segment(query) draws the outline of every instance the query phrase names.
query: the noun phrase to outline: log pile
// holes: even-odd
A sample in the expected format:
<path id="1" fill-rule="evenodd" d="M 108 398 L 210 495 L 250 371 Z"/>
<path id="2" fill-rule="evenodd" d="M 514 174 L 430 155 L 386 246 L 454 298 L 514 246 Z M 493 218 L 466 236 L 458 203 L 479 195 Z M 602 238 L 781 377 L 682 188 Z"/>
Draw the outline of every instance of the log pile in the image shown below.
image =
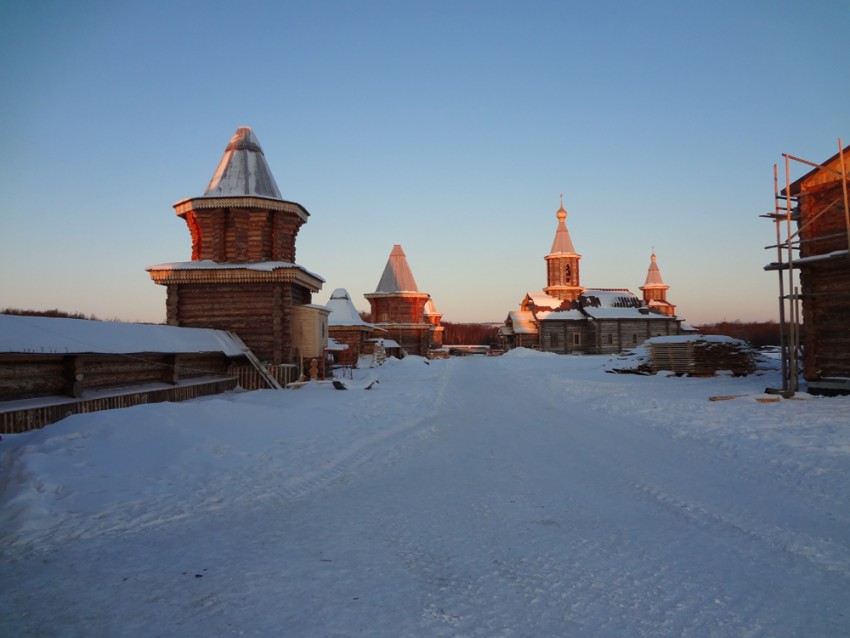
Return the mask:
<path id="1" fill-rule="evenodd" d="M 746 342 L 729 338 L 697 335 L 693 336 L 660 337 L 649 340 L 652 372 L 666 371 L 693 376 L 711 376 L 720 371 L 728 371 L 737 376 L 750 374 L 755 369 L 755 361 L 752 350 Z"/>

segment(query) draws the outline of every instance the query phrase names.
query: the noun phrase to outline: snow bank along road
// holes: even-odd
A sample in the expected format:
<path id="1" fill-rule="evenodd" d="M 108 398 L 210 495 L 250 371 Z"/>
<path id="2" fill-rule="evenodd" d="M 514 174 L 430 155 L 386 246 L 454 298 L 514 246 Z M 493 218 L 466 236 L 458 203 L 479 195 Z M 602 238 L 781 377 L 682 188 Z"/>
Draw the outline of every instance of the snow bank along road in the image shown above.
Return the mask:
<path id="1" fill-rule="evenodd" d="M 772 377 L 693 379 L 604 374 L 605 357 L 576 358 L 516 351 L 503 357 L 392 361 L 376 372 L 381 382 L 368 392 L 311 385 L 299 391 L 240 393 L 183 404 L 162 404 L 74 417 L 38 432 L 10 437 L 1 443 L 3 482 L 0 631 L 3 635 L 138 636 L 850 636 L 850 400 L 843 398 L 758 403 L 755 399 Z M 710 395 L 743 395 L 727 401 L 709 402 Z"/>

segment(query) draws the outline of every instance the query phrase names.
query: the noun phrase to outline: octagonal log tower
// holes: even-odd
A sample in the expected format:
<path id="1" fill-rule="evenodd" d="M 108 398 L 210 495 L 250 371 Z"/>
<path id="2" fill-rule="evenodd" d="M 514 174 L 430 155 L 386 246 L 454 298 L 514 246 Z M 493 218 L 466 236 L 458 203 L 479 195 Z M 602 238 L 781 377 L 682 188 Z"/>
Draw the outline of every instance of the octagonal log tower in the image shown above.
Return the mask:
<path id="1" fill-rule="evenodd" d="M 235 332 L 260 360 L 273 364 L 292 363 L 297 358 L 298 339 L 293 327 L 293 308 L 311 304 L 312 295 L 321 289 L 323 279 L 295 263 L 295 240 L 300 228 L 310 215 L 300 204 L 283 199 L 257 139 L 250 127 L 240 127 L 232 137 L 204 195 L 177 202 L 174 206 L 177 215 L 186 221 L 192 240 L 192 261 L 161 264 L 148 268 L 152 281 L 167 288 L 166 317 L 168 325 L 213 328 Z"/>
<path id="2" fill-rule="evenodd" d="M 384 336 L 396 341 L 407 354 L 427 356 L 435 326 L 425 318 L 425 307 L 431 295 L 419 291 L 407 261 L 405 253 L 400 245 L 394 245 L 384 271 L 375 292 L 364 295 L 370 303 L 372 318 L 375 326 L 386 331 Z"/>

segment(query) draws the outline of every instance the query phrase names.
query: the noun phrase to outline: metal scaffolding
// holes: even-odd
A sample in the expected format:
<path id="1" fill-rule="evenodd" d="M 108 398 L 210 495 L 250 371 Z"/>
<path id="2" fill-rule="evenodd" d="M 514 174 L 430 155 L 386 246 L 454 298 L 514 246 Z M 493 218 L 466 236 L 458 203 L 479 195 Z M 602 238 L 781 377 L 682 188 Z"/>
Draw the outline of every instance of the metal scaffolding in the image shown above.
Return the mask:
<path id="1" fill-rule="evenodd" d="M 781 356 L 782 394 L 787 397 L 793 396 L 799 389 L 799 377 L 801 370 L 801 358 L 802 298 L 799 275 L 799 260 L 796 253 L 807 240 L 800 234 L 818 218 L 833 207 L 841 203 L 840 198 L 806 220 L 801 220 L 798 197 L 792 195 L 791 166 L 792 161 L 839 175 L 842 181 L 843 203 L 848 249 L 848 258 L 850 258 L 850 204 L 848 200 L 848 177 L 844 159 L 844 149 L 840 137 L 838 143 L 840 172 L 826 166 L 783 153 L 785 168 L 785 187 L 780 190 L 778 166 L 774 163 L 774 212 L 760 216 L 773 220 L 775 225 L 776 244 L 764 247 L 768 250 L 776 249 L 776 262 L 770 264 L 764 269 L 777 271 L 779 288 L 779 317 Z"/>

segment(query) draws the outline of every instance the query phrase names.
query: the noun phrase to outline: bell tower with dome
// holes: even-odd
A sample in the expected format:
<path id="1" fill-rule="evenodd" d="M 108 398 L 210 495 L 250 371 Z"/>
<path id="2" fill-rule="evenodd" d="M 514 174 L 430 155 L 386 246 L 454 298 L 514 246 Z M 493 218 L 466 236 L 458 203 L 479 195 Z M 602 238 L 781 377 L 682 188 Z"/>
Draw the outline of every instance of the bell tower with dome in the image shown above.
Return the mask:
<path id="1" fill-rule="evenodd" d="M 542 290 L 549 296 L 569 302 L 577 300 L 585 289 L 580 285 L 580 275 L 579 262 L 581 257 L 575 250 L 565 223 L 567 212 L 563 205 L 563 196 L 562 194 L 560 207 L 556 214 L 558 219 L 558 223 L 553 244 L 549 254 L 545 256 L 547 267 L 547 286 Z"/>

